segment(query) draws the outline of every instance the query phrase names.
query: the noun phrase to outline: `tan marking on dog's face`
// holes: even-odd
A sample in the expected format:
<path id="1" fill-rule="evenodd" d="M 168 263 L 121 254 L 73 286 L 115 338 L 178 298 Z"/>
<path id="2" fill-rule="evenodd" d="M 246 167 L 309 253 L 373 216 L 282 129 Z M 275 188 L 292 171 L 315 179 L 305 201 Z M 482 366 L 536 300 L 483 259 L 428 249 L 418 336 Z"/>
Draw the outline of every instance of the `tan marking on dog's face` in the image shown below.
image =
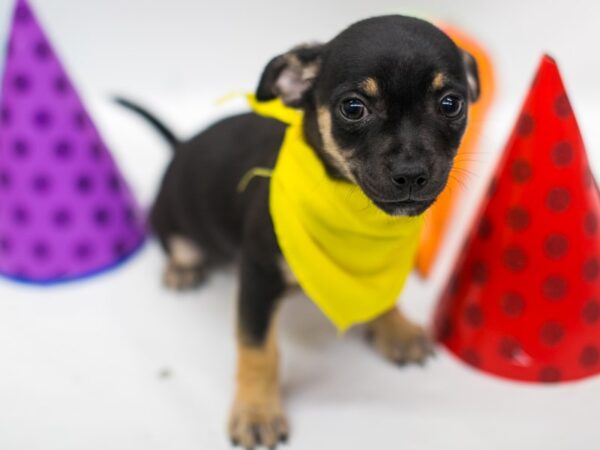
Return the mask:
<path id="1" fill-rule="evenodd" d="M 432 88 L 435 90 L 439 90 L 443 88 L 447 81 L 447 78 L 445 74 L 441 72 L 438 72 L 434 77 L 432 83 Z"/>
<path id="2" fill-rule="evenodd" d="M 338 146 L 333 137 L 332 132 L 332 123 L 331 114 L 328 108 L 322 106 L 318 108 L 318 123 L 323 143 L 323 149 L 331 159 L 331 161 L 340 172 L 349 180 L 356 183 L 356 181 L 351 171 L 349 162 L 343 154 L 343 150 Z"/>
<path id="3" fill-rule="evenodd" d="M 251 448 L 261 443 L 270 448 L 274 448 L 276 444 L 288 435 L 288 425 L 282 406 L 279 381 L 279 354 L 276 339 L 276 317 L 274 312 L 265 342 L 258 346 L 249 344 L 239 329 L 237 342 L 238 352 L 238 368 L 236 380 L 236 393 L 229 421 L 229 432 L 231 439 L 237 442 L 245 448 Z"/>
<path id="4" fill-rule="evenodd" d="M 379 96 L 379 86 L 377 82 L 374 78 L 366 78 L 360 85 L 361 89 L 368 95 L 372 97 L 376 97 Z"/>

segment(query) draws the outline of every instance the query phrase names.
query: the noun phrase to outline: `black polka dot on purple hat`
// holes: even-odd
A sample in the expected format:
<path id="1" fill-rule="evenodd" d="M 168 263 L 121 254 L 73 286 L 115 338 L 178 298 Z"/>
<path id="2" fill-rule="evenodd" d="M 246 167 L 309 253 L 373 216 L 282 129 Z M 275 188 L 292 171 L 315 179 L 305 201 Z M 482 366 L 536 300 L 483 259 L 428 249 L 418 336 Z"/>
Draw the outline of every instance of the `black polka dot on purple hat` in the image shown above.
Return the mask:
<path id="1" fill-rule="evenodd" d="M 39 261 L 44 261 L 49 259 L 51 255 L 50 254 L 51 252 L 49 244 L 45 241 L 39 241 L 35 242 L 32 247 L 32 253 L 34 258 Z"/>
<path id="2" fill-rule="evenodd" d="M 54 148 L 54 155 L 61 160 L 65 160 L 70 159 L 73 155 L 74 151 L 74 147 L 72 142 L 68 139 L 62 138 L 55 143 Z"/>
<path id="3" fill-rule="evenodd" d="M 111 219 L 110 211 L 105 207 L 99 207 L 94 210 L 93 215 L 93 220 L 96 226 L 101 227 L 106 227 L 109 223 Z"/>
<path id="4" fill-rule="evenodd" d="M 11 189 L 10 188 L 12 184 L 12 177 L 10 173 L 7 169 L 0 169 L 0 188 L 1 188 L 6 191 L 6 190 Z"/>
<path id="5" fill-rule="evenodd" d="M 11 239 L 7 236 L 0 236 L 0 254 L 6 255 L 11 253 L 12 248 L 12 243 Z"/>
<path id="6" fill-rule="evenodd" d="M 118 257 L 122 257 L 126 254 L 128 250 L 128 246 L 126 240 L 124 239 L 118 239 L 113 243 L 112 247 L 113 253 Z"/>
<path id="7" fill-rule="evenodd" d="M 93 191 L 94 187 L 94 182 L 92 177 L 88 174 L 80 174 L 75 180 L 75 187 L 77 191 L 81 194 L 88 194 Z"/>
<path id="8" fill-rule="evenodd" d="M 15 206 L 12 210 L 12 219 L 14 223 L 20 226 L 27 225 L 30 221 L 31 215 L 28 209 L 23 206 Z"/>
<path id="9" fill-rule="evenodd" d="M 35 175 L 32 180 L 32 188 L 39 194 L 47 194 L 51 190 L 52 184 L 52 180 L 48 174 L 44 173 L 40 173 Z"/>
<path id="10" fill-rule="evenodd" d="M 33 123 L 35 127 L 42 130 L 50 128 L 53 122 L 53 117 L 51 112 L 47 109 L 38 109 L 33 115 Z"/>
<path id="11" fill-rule="evenodd" d="M 52 223 L 55 227 L 63 229 L 67 227 L 72 223 L 73 219 L 72 214 L 67 207 L 58 208 L 52 212 Z"/>
<path id="12" fill-rule="evenodd" d="M 22 138 L 17 138 L 12 144 L 12 149 L 14 156 L 18 159 L 22 159 L 27 158 L 30 154 L 31 149 L 29 143 L 26 139 Z"/>
<path id="13" fill-rule="evenodd" d="M 16 8 L 15 13 L 15 19 L 17 23 L 23 25 L 28 23 L 31 21 L 32 17 L 31 11 L 26 3 L 19 3 Z"/>
<path id="14" fill-rule="evenodd" d="M 48 43 L 45 39 L 39 39 L 34 45 L 33 51 L 34 55 L 37 59 L 41 61 L 45 61 L 49 60 L 52 55 L 51 49 Z"/>
<path id="15" fill-rule="evenodd" d="M 31 88 L 32 83 L 30 78 L 27 74 L 23 73 L 17 73 L 12 80 L 13 87 L 16 93 L 25 94 L 29 92 Z"/>
<path id="16" fill-rule="evenodd" d="M 70 84 L 66 77 L 62 74 L 59 74 L 52 80 L 53 86 L 54 91 L 61 96 L 67 94 L 70 90 Z"/>
<path id="17" fill-rule="evenodd" d="M 85 129 L 87 127 L 89 119 L 88 119 L 87 115 L 84 111 L 80 110 L 77 110 L 73 115 L 73 124 L 76 129 L 81 130 Z"/>
<path id="18" fill-rule="evenodd" d="M 12 117 L 12 113 L 10 107 L 7 105 L 2 105 L 0 108 L 0 122 L 4 125 L 9 125 L 11 122 Z"/>
<path id="19" fill-rule="evenodd" d="M 94 248 L 92 244 L 88 241 L 83 241 L 77 243 L 74 248 L 74 255 L 76 259 L 80 261 L 84 261 L 88 260 L 93 257 L 94 252 Z"/>

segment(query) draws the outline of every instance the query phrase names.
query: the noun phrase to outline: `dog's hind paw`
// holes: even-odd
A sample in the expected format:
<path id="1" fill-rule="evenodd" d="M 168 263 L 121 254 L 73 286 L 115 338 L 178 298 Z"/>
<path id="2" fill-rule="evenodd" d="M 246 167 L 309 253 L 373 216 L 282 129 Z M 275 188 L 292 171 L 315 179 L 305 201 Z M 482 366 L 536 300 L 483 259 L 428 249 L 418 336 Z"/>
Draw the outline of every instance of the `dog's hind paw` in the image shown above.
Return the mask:
<path id="1" fill-rule="evenodd" d="M 171 261 L 166 268 L 163 277 L 163 281 L 164 285 L 171 289 L 178 290 L 187 290 L 199 286 L 204 280 L 206 274 L 202 267 L 184 267 L 173 264 Z"/>
<path id="2" fill-rule="evenodd" d="M 247 450 L 252 450 L 261 445 L 269 449 L 275 449 L 280 442 L 287 442 L 289 430 L 287 419 L 281 408 L 275 406 L 246 404 L 240 402 L 236 402 L 232 410 L 229 423 L 229 436 L 233 445 L 242 447 Z"/>

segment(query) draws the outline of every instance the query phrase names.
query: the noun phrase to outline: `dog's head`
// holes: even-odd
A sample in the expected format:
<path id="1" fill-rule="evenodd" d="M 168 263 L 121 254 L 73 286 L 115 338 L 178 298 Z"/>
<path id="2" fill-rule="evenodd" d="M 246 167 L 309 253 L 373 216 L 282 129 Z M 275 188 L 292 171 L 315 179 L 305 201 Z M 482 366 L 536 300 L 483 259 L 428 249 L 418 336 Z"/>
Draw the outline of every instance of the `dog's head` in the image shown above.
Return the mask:
<path id="1" fill-rule="evenodd" d="M 357 184 L 380 209 L 391 215 L 419 215 L 432 205 L 445 186 L 467 122 L 468 104 L 479 97 L 479 82 L 476 62 L 472 56 L 457 47 L 448 36 L 428 22 L 403 16 L 385 16 L 365 20 L 352 25 L 328 43 L 301 46 L 274 58 L 265 68 L 257 90 L 257 98 L 262 101 L 279 97 L 290 106 L 305 109 L 305 136 L 323 161 L 330 175 L 344 178 Z"/>

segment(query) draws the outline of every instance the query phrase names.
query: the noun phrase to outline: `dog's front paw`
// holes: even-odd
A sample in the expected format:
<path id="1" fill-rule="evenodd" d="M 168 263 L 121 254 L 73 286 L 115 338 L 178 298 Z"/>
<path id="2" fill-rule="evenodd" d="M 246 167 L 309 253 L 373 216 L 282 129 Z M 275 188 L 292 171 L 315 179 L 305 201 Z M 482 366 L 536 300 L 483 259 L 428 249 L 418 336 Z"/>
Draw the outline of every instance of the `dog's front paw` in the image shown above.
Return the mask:
<path id="1" fill-rule="evenodd" d="M 234 446 L 240 445 L 247 450 L 251 450 L 258 446 L 262 445 L 270 449 L 274 449 L 281 442 L 287 442 L 289 429 L 287 420 L 281 407 L 275 404 L 255 404 L 236 401 L 232 409 L 229 422 L 229 434 L 231 441 Z"/>
<path id="2" fill-rule="evenodd" d="M 401 320 L 386 321 L 382 323 L 375 322 L 369 325 L 367 332 L 367 339 L 379 353 L 392 362 L 400 365 L 411 364 L 415 364 L 424 365 L 427 359 L 434 354 L 434 347 L 431 339 L 422 327 L 413 323 L 402 317 Z"/>

